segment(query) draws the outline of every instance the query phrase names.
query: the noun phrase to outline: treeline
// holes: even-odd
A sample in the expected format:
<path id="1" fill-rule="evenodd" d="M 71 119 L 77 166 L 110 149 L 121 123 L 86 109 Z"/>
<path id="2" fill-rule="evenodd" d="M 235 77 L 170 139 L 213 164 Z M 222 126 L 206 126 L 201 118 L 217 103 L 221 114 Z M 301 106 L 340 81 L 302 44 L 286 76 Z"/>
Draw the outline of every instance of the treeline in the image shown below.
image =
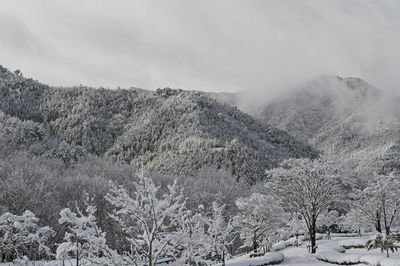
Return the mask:
<path id="1" fill-rule="evenodd" d="M 302 240 L 310 240 L 310 253 L 316 253 L 317 232 L 334 230 L 355 231 L 360 233 L 365 229 L 376 230 L 376 239 L 386 239 L 380 244 L 374 244 L 368 248 L 382 247 L 386 250 L 396 246 L 392 229 L 400 221 L 397 214 L 400 208 L 398 194 L 400 190 L 399 176 L 395 173 L 388 176 L 378 176 L 364 188 L 347 168 L 330 159 L 315 159 L 287 159 L 277 168 L 267 171 L 268 180 L 252 187 L 234 182 L 234 177 L 224 172 L 207 169 L 201 171 L 202 175 L 194 180 L 162 176 L 147 177 L 142 171 L 134 175 L 129 166 L 104 164 L 94 161 L 87 165 L 80 165 L 78 176 L 75 169 L 60 169 L 59 173 L 64 179 L 51 184 L 52 177 L 48 180 L 35 179 L 25 183 L 20 181 L 18 185 L 24 184 L 20 191 L 7 188 L 2 196 L 8 206 L 0 217 L 0 258 L 5 261 L 46 259 L 75 260 L 76 265 L 93 264 L 132 265 L 153 265 L 163 260 L 186 265 L 208 265 L 219 262 L 223 264 L 235 253 L 252 250 L 252 256 L 260 256 L 272 250 L 274 242 L 278 249 L 287 245 L 299 245 Z M 48 163 L 35 161 L 36 167 L 29 174 L 34 177 L 39 174 L 46 176 Z M 19 172 L 28 175 L 24 165 L 19 165 Z M 17 174 L 12 180 L 4 180 L 8 183 L 19 179 Z M 106 181 L 103 175 L 114 177 Z M 54 192 L 46 193 L 59 184 Z M 23 195 L 24 190 L 35 193 Z M 13 213 L 11 207 L 15 208 L 20 213 Z M 37 216 L 30 209 L 35 209 Z M 13 169 L 9 162 L 8 168 Z"/>
<path id="2" fill-rule="evenodd" d="M 73 209 L 77 207 L 84 209 L 85 192 L 92 196 L 92 203 L 97 209 L 96 216 L 100 227 L 107 232 L 107 242 L 112 249 L 121 250 L 125 245 L 119 232 L 119 226 L 108 217 L 112 207 L 104 198 L 110 190 L 110 182 L 123 185 L 129 191 L 135 191 L 134 183 L 138 181 L 136 174 L 137 170 L 124 163 L 119 164 L 95 157 L 90 157 L 84 161 L 67 166 L 61 159 L 51 159 L 41 156 L 34 156 L 22 150 L 0 160 L 0 215 L 7 212 L 17 215 L 22 215 L 27 209 L 35 214 L 39 221 L 39 226 L 50 226 L 55 232 L 51 239 L 51 243 L 61 243 L 66 228 L 58 223 L 60 211 L 65 208 Z M 207 209 L 211 209 L 211 202 L 226 203 L 224 211 L 224 217 L 235 215 L 238 211 L 235 202 L 236 198 L 247 195 L 258 186 L 251 188 L 246 182 L 237 182 L 235 177 L 225 171 L 204 168 L 194 177 L 183 177 L 163 175 L 151 175 L 152 180 L 160 187 L 160 194 L 164 193 L 173 180 L 178 179 L 178 185 L 182 188 L 187 199 L 186 205 L 189 210 L 197 211 L 198 205 L 202 205 Z M 56 247 L 51 245 L 53 252 Z"/>

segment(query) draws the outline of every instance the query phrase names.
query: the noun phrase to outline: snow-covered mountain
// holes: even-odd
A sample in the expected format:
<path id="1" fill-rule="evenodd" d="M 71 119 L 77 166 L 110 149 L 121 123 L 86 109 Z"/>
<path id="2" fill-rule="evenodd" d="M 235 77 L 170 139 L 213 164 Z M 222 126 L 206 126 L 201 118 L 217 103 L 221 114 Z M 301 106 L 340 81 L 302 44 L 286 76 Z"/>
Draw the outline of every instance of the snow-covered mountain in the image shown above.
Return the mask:
<path id="1" fill-rule="evenodd" d="M 359 174 L 367 176 L 374 172 L 386 172 L 400 168 L 399 154 L 400 148 L 400 99 L 378 89 L 358 78 L 343 78 L 332 76 L 321 76 L 296 89 L 276 97 L 257 111 L 252 117 L 231 106 L 240 101 L 240 94 L 224 93 L 208 93 L 171 89 L 167 88 L 154 91 L 138 89 L 118 90 L 96 89 L 84 87 L 64 88 L 53 88 L 2 68 L 0 72 L 0 111 L 4 113 L 7 119 L 3 121 L 15 131 L 46 143 L 44 147 L 30 147 L 32 141 L 25 137 L 23 142 L 17 139 L 8 143 L 31 143 L 15 146 L 28 147 L 36 153 L 48 153 L 52 156 L 66 160 L 82 157 L 84 153 L 130 163 L 138 167 L 142 159 L 149 171 L 181 175 L 191 175 L 198 169 L 204 167 L 224 168 L 235 175 L 251 179 L 262 178 L 264 170 L 277 165 L 282 159 L 292 157 L 314 157 L 317 153 L 310 146 L 324 153 L 339 157 L 350 164 Z"/>
<path id="2" fill-rule="evenodd" d="M 399 156 L 400 152 L 400 99 L 378 89 L 359 78 L 345 78 L 329 76 L 321 76 L 311 81 L 300 88 L 290 91 L 268 103 L 262 110 L 260 116 L 262 120 L 283 130 L 300 139 L 309 143 L 324 153 L 339 157 L 348 163 L 362 176 L 367 176 L 374 172 L 387 172 L 400 168 Z"/>
<path id="3" fill-rule="evenodd" d="M 9 150 L 18 149 L 26 149 L 38 155 L 46 155 L 52 158 L 61 158 L 65 161 L 78 160 L 88 155 L 93 155 L 116 161 L 129 163 L 137 168 L 143 162 L 147 171 L 173 175 L 195 175 L 200 168 L 209 167 L 226 170 L 235 176 L 247 180 L 263 179 L 265 168 L 274 167 L 285 158 L 298 157 L 315 157 L 318 153 L 308 145 L 294 138 L 285 132 L 258 121 L 234 107 L 218 102 L 204 93 L 166 88 L 155 91 L 148 91 L 140 89 L 117 90 L 99 89 L 84 87 L 62 88 L 54 88 L 10 72 L 4 68 L 0 68 L 0 116 L 3 111 L 3 124 L 0 129 L 0 144 L 5 143 Z M 1 132 L 17 132 L 6 134 Z"/>

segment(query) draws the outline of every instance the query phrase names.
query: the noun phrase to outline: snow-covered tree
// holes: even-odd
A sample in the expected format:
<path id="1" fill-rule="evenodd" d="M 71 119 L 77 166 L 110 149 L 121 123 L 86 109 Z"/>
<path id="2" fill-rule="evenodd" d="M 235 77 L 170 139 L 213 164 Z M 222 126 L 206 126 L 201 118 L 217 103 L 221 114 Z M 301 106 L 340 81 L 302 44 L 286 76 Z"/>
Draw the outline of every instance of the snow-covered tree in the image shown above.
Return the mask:
<path id="1" fill-rule="evenodd" d="M 295 245 L 299 245 L 300 243 L 299 236 L 307 232 L 307 227 L 305 222 L 301 215 L 302 214 L 296 213 L 298 212 L 293 212 L 290 217 L 288 223 L 288 229 L 287 229 L 290 236 L 295 236 L 296 240 L 297 241 L 293 244 Z"/>
<path id="2" fill-rule="evenodd" d="M 365 245 L 367 250 L 376 249 L 381 249 L 382 254 L 385 250 L 386 252 L 387 257 L 389 257 L 389 251 L 393 252 L 398 250 L 398 247 L 395 245 L 393 240 L 391 236 L 388 236 L 384 233 L 377 233 L 368 240 Z"/>
<path id="3" fill-rule="evenodd" d="M 176 180 L 173 185 L 168 186 L 168 192 L 162 195 L 158 193 L 159 189 L 150 178 L 142 175 L 135 184 L 136 191 L 131 196 L 125 188 L 112 185 L 111 192 L 105 197 L 115 208 L 114 213 L 110 216 L 117 221 L 120 226 L 122 231 L 126 233 L 126 238 L 129 242 L 131 246 L 131 250 L 125 257 L 128 263 L 136 265 L 144 265 L 153 266 L 160 259 L 172 255 L 177 244 L 173 237 L 174 231 L 179 224 L 180 218 L 184 215 L 185 207 L 185 202 L 182 192 L 178 190 Z"/>
<path id="4" fill-rule="evenodd" d="M 220 263 L 224 266 L 226 259 L 230 257 L 229 251 L 229 247 L 232 245 L 235 238 L 234 224 L 232 219 L 225 219 L 223 215 L 223 209 L 226 207 L 223 205 L 219 205 L 215 202 L 213 202 L 212 205 L 211 215 L 208 217 L 207 222 L 208 229 L 207 230 L 207 241 L 205 242 L 206 248 L 211 255 L 212 259 Z"/>
<path id="5" fill-rule="evenodd" d="M 378 233 L 385 232 L 388 237 L 390 234 L 392 225 L 399 220 L 400 214 L 400 177 L 393 173 L 387 176 L 379 175 L 375 176 L 374 181 L 369 186 L 359 193 L 358 201 L 354 207 L 360 216 L 360 219 L 364 219 L 368 220 L 370 224 L 374 226 Z"/>
<path id="6" fill-rule="evenodd" d="M 382 232 L 381 219 L 382 214 L 382 210 L 380 204 L 372 194 L 369 190 L 364 189 L 363 191 L 358 191 L 356 200 L 353 203 L 350 212 L 351 216 L 352 215 L 351 219 L 356 220 L 358 224 L 365 223 L 365 226 L 371 225 L 378 233 Z"/>
<path id="7" fill-rule="evenodd" d="M 237 180 L 237 178 L 225 170 L 219 168 L 219 170 L 203 167 L 196 176 L 181 178 L 179 183 L 183 188 L 183 193 L 187 198 L 186 207 L 191 210 L 196 211 L 198 205 L 203 205 L 206 210 L 210 210 L 213 201 L 225 204 L 224 215 L 227 216 L 233 216 L 237 214 L 237 208 L 235 204 L 236 199 L 240 197 L 246 197 L 250 195 L 251 189 L 250 183 L 243 180 Z"/>
<path id="8" fill-rule="evenodd" d="M 356 232 L 361 236 L 362 232 L 367 230 L 371 230 L 370 231 L 374 228 L 374 224 L 370 222 L 366 216 L 361 212 L 359 208 L 352 207 L 346 214 L 340 222 L 339 226 L 343 229 L 346 230 Z"/>
<path id="9" fill-rule="evenodd" d="M 252 248 L 255 253 L 260 248 L 262 241 L 275 232 L 276 230 L 284 225 L 284 211 L 283 209 L 273 196 L 259 193 L 253 193 L 250 197 L 237 199 L 236 204 L 240 213 L 234 217 L 234 224 L 240 228 L 240 238 L 244 240 L 244 245 Z"/>
<path id="10" fill-rule="evenodd" d="M 320 215 L 328 210 L 335 201 L 339 200 L 340 192 L 340 172 L 336 164 L 331 161 L 320 159 L 315 160 L 307 159 L 290 159 L 284 161 L 279 168 L 273 169 L 266 172 L 269 177 L 269 181 L 266 186 L 271 189 L 281 201 L 282 205 L 290 211 L 294 211 L 300 213 L 305 222 L 310 236 L 311 253 L 316 253 L 316 237 L 317 221 Z"/>
<path id="11" fill-rule="evenodd" d="M 76 212 L 72 211 L 68 208 L 61 210 L 60 215 L 59 223 L 66 225 L 67 229 L 64 238 L 65 241 L 58 246 L 56 255 L 57 259 L 75 259 L 76 265 L 98 263 L 106 261 L 110 261 L 117 258 L 117 254 L 106 245 L 106 235 L 97 224 L 97 220 L 95 216 L 96 211 L 96 207 L 90 204 L 88 196 L 86 198 L 85 202 L 86 208 L 85 212 L 78 207 L 76 207 Z"/>
<path id="12" fill-rule="evenodd" d="M 178 222 L 178 226 L 175 233 L 173 234 L 173 238 L 177 243 L 178 259 L 177 257 L 176 263 L 180 263 L 183 265 L 191 265 L 208 264 L 209 260 L 206 259 L 207 253 L 207 249 L 205 243 L 207 242 L 206 227 L 206 221 L 204 217 L 199 213 L 192 214 L 192 211 L 188 210 L 180 218 Z"/>
<path id="13" fill-rule="evenodd" d="M 340 225 L 343 218 L 344 217 L 340 216 L 339 212 L 335 210 L 329 210 L 331 211 L 324 212 L 320 215 L 317 222 L 318 222 L 320 226 L 323 226 L 330 232 L 332 226 L 338 226 Z"/>
<path id="14" fill-rule="evenodd" d="M 33 213 L 27 210 L 20 216 L 9 213 L 5 213 L 0 216 L 0 262 L 3 256 L 7 262 L 26 256 L 32 259 L 38 259 L 43 257 L 52 255 L 50 248 L 47 244 L 50 237 L 54 235 L 54 231 L 48 227 L 39 227 L 37 224 L 39 220 Z"/>

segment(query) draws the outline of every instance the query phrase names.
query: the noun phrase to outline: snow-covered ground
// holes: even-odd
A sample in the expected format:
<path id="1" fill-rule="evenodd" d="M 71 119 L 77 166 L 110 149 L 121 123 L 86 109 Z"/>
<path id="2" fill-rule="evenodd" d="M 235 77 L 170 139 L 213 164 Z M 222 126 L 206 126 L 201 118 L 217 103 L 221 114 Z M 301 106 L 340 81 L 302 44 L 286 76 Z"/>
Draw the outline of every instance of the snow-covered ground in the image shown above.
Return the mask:
<path id="1" fill-rule="evenodd" d="M 245 256 L 227 261 L 226 265 L 235 266 L 262 265 L 269 262 L 276 261 L 280 261 L 283 255 L 284 259 L 279 265 L 305 266 L 310 265 L 316 266 L 337 265 L 322 261 L 317 259 L 317 256 L 321 256 L 321 254 L 330 258 L 337 258 L 340 260 L 344 260 L 348 259 L 362 262 L 354 265 L 377 265 L 378 261 L 383 266 L 400 266 L 400 250 L 394 253 L 390 253 L 390 260 L 386 259 L 386 255 L 378 250 L 367 251 L 366 249 L 357 248 L 353 249 L 343 249 L 342 245 L 345 243 L 360 243 L 367 240 L 369 237 L 333 237 L 332 240 L 321 240 L 317 241 L 318 248 L 317 255 L 308 254 L 306 246 L 306 242 L 300 247 L 288 247 L 283 249 L 278 252 L 271 252 L 267 257 L 249 258 Z M 35 265 L 48 266 L 62 266 L 62 261 L 52 261 L 50 262 L 36 262 Z M 0 266 L 17 265 L 33 265 L 33 263 L 27 264 L 23 263 L 19 264 L 0 263 Z M 74 265 L 73 261 L 66 261 L 64 265 Z"/>
<path id="2" fill-rule="evenodd" d="M 390 253 L 390 260 L 386 260 L 386 255 L 378 250 L 367 251 L 366 249 L 349 249 L 344 251 L 346 253 L 339 253 L 345 250 L 340 246 L 344 243 L 359 243 L 365 241 L 368 237 L 359 238 L 357 237 L 333 237 L 332 240 L 321 240 L 317 241 L 318 247 L 317 253 L 327 252 L 329 254 L 334 254 L 338 256 L 345 256 L 348 258 L 352 258 L 356 261 L 360 260 L 365 263 L 353 264 L 354 265 L 365 265 L 374 261 L 376 262 L 375 264 L 380 261 L 382 266 L 387 265 L 394 266 L 392 265 L 400 266 L 400 252 Z M 311 265 L 315 266 L 322 265 L 337 265 L 318 260 L 316 255 L 309 254 L 307 251 L 306 244 L 300 247 L 288 247 L 278 252 L 284 254 L 284 261 L 278 265 L 306 266 Z M 237 260 L 227 261 L 227 265 L 237 265 Z M 244 266 L 247 265 L 257 265 L 255 264 L 246 264 L 243 258 L 240 265 Z"/>
<path id="3" fill-rule="evenodd" d="M 241 257 L 230 260 L 227 263 L 227 265 L 232 266 L 240 266 L 257 265 L 261 265 L 278 264 L 283 261 L 284 257 L 284 255 L 280 252 L 271 252 L 261 257 L 250 258 L 246 256 Z M 220 264 L 215 265 L 218 266 L 222 264 Z"/>
<path id="4" fill-rule="evenodd" d="M 298 266 L 315 265 L 328 265 L 330 264 L 318 260 L 315 255 L 310 254 L 307 250 L 306 245 L 299 247 L 289 247 L 280 251 L 280 252 L 284 254 L 284 261 L 279 265 L 294 265 Z M 339 237 L 331 240 L 321 240 L 317 241 L 318 249 L 337 249 L 339 245 L 337 244 L 345 238 Z"/>
<path id="5" fill-rule="evenodd" d="M 381 261 L 381 259 L 386 259 L 385 253 L 381 253 L 380 250 L 374 250 L 368 251 L 365 249 L 349 249 L 344 252 L 346 253 L 339 253 L 338 250 L 340 250 L 340 245 L 345 241 L 356 243 L 357 242 L 359 243 L 368 238 L 340 237 L 336 237 L 331 240 L 322 240 L 318 241 L 318 252 L 331 251 L 343 256 L 347 256 L 355 258 L 360 257 L 364 257 L 368 254 L 367 261 L 362 261 L 365 263 L 355 264 L 356 265 L 364 265 L 371 262 L 375 259 L 375 261 Z M 297 248 L 290 247 L 280 251 L 285 255 L 284 261 L 279 265 L 294 265 L 298 266 L 307 265 L 335 265 L 321 261 L 316 258 L 316 255 L 312 255 L 308 253 L 305 247 L 301 247 Z M 394 253 L 390 253 L 390 263 L 385 265 L 396 265 L 400 266 L 400 252 L 396 252 Z"/>

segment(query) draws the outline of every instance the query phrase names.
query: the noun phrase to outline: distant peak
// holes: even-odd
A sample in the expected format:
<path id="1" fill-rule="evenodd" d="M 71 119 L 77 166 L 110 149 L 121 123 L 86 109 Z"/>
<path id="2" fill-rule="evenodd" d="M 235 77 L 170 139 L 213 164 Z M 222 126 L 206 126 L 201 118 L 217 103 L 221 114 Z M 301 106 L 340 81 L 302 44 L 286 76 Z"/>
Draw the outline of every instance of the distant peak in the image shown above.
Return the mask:
<path id="1" fill-rule="evenodd" d="M 363 88 L 372 87 L 372 86 L 363 80 L 364 79 L 353 77 L 346 77 L 348 78 L 344 78 L 343 80 L 349 88 L 354 89 L 358 88 L 363 87 Z"/>
<path id="2" fill-rule="evenodd" d="M 322 75 L 317 78 L 315 83 L 313 84 L 321 85 L 321 82 L 324 86 L 327 82 L 330 86 L 335 86 L 335 84 L 342 84 L 347 88 L 348 88 L 353 91 L 358 91 L 362 94 L 375 93 L 377 93 L 379 90 L 367 82 L 360 78 L 356 77 L 346 77 L 336 76 L 326 75 Z"/>

